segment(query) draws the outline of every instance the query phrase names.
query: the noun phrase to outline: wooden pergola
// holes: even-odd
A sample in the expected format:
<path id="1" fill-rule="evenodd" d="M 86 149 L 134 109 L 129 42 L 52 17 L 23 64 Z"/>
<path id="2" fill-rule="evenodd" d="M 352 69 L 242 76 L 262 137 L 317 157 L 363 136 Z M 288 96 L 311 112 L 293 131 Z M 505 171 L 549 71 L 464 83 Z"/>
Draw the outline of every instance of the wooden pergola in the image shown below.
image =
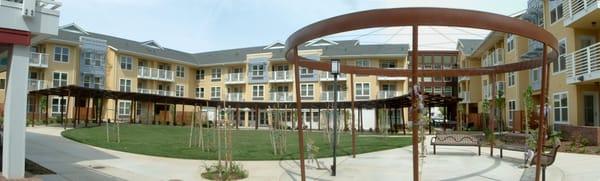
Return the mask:
<path id="1" fill-rule="evenodd" d="M 369 10 L 337 16 L 311 24 L 300 29 L 288 37 L 285 50 L 286 59 L 294 65 L 296 97 L 300 97 L 299 72 L 299 66 L 322 71 L 331 71 L 331 63 L 316 61 L 300 56 L 298 52 L 299 46 L 311 40 L 330 35 L 355 30 L 370 28 L 402 26 L 412 26 L 412 37 L 411 64 L 410 69 L 390 69 L 367 67 L 359 67 L 348 65 L 341 65 L 340 73 L 397 77 L 409 77 L 411 94 L 415 95 L 422 94 L 412 87 L 419 84 L 417 77 L 448 77 L 489 75 L 492 85 L 496 84 L 496 74 L 525 70 L 542 67 L 542 87 L 540 93 L 540 105 L 545 105 L 548 86 L 548 59 L 557 60 L 558 41 L 551 33 L 536 25 L 526 21 L 502 15 L 478 11 L 442 8 L 393 8 L 391 9 L 383 9 Z M 419 63 L 417 58 L 420 54 L 419 49 L 419 26 L 446 26 L 476 28 L 513 34 L 543 43 L 543 49 L 540 57 L 528 59 L 521 59 L 514 63 L 485 67 L 463 68 L 444 70 L 421 70 L 417 68 Z M 420 180 L 419 175 L 417 127 L 413 125 L 412 132 L 413 172 L 413 180 Z M 304 181 L 306 177 L 305 172 L 302 122 L 298 122 L 298 126 L 301 179 Z M 545 128 L 545 117 L 541 115 L 540 124 L 540 131 L 537 143 L 537 154 L 541 155 L 544 142 Z M 414 125 L 418 121 L 416 117 L 420 113 L 417 104 L 417 99 L 410 99 L 412 109 L 411 116 Z M 540 180 L 540 157 L 536 157 L 536 180 Z M 302 119 L 300 110 L 304 103 L 300 99 L 296 99 L 298 119 Z M 492 97 L 496 97 L 496 86 L 492 87 Z M 490 116 L 492 130 L 494 130 L 494 116 Z M 494 104 L 491 104 L 490 115 L 494 115 Z M 545 106 L 540 106 L 540 113 L 545 112 Z M 355 127 L 353 123 L 352 133 L 354 138 Z M 493 154 L 493 143 L 490 149 Z M 549 54 L 548 47 L 553 50 Z"/>

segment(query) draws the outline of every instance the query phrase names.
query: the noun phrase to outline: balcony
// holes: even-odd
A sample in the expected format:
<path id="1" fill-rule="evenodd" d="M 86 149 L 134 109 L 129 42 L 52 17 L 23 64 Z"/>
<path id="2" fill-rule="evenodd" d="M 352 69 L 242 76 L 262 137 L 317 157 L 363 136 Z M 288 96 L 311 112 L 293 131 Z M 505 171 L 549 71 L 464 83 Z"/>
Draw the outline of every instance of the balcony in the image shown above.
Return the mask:
<path id="1" fill-rule="evenodd" d="M 387 91 L 381 90 L 383 91 L 379 91 L 378 98 L 379 99 L 386 99 L 395 97 L 400 96 L 400 93 L 397 91 Z"/>
<path id="2" fill-rule="evenodd" d="M 459 82 L 465 81 L 469 81 L 470 79 L 470 77 L 468 76 L 460 76 L 458 79 Z"/>
<path id="3" fill-rule="evenodd" d="M 231 101 L 238 102 L 244 101 L 243 94 L 242 92 L 236 92 L 234 93 L 228 93 L 227 96 L 227 101 Z"/>
<path id="4" fill-rule="evenodd" d="M 291 102 L 293 101 L 293 97 L 291 93 L 289 92 L 270 92 L 270 101 L 279 102 Z"/>
<path id="5" fill-rule="evenodd" d="M 470 95 L 468 91 L 462 91 L 461 93 L 460 91 L 458 97 L 462 99 L 461 102 L 462 103 L 469 103 L 470 101 L 469 97 Z"/>
<path id="6" fill-rule="evenodd" d="M 173 95 L 171 91 L 163 90 L 156 90 L 155 89 L 154 94 L 164 96 L 171 96 Z"/>
<path id="7" fill-rule="evenodd" d="M 30 91 L 32 91 L 44 89 L 48 88 L 45 86 L 47 86 L 44 80 L 29 79 L 28 82 L 28 90 Z"/>
<path id="8" fill-rule="evenodd" d="M 41 53 L 31 52 L 31 56 L 29 60 L 29 66 L 32 67 L 47 68 L 48 66 L 49 55 L 47 54 Z"/>
<path id="9" fill-rule="evenodd" d="M 377 80 L 386 81 L 404 80 L 407 80 L 407 77 L 393 77 L 381 76 L 377 76 Z"/>
<path id="10" fill-rule="evenodd" d="M 146 67 L 140 66 L 138 69 L 138 78 L 154 80 L 167 81 L 173 82 L 174 78 L 174 72 L 169 70 L 159 69 Z"/>
<path id="11" fill-rule="evenodd" d="M 600 78 L 600 43 L 597 43 L 587 47 L 566 55 L 566 64 L 567 80 L 566 80 L 568 84 L 573 84 L 598 79 Z"/>
<path id="12" fill-rule="evenodd" d="M 564 20 L 564 26 L 568 27 L 581 28 L 588 28 L 592 27 L 592 22 L 596 22 L 598 20 L 597 17 L 600 16 L 600 3 L 596 0 L 563 0 L 563 10 L 565 19 Z"/>
<path id="13" fill-rule="evenodd" d="M 243 73 L 229 73 L 231 74 L 227 74 L 227 78 L 226 79 L 225 84 L 244 84 L 244 77 Z"/>
<path id="14" fill-rule="evenodd" d="M 152 90 L 143 88 L 137 88 L 138 92 L 138 93 L 151 94 L 152 94 Z"/>
<path id="15" fill-rule="evenodd" d="M 321 93 L 320 101 L 334 101 L 334 95 L 335 95 L 333 91 L 325 91 Z M 345 91 L 338 91 L 338 101 L 347 101 L 347 92 Z"/>
<path id="16" fill-rule="evenodd" d="M 290 71 L 272 71 L 271 74 L 271 78 L 269 81 L 269 82 L 274 83 L 291 82 L 292 82 L 292 77 Z"/>
<path id="17" fill-rule="evenodd" d="M 0 24 L 0 28 L 4 28 L 25 31 L 31 32 L 33 36 L 43 36 L 39 38 L 47 37 L 50 35 L 58 35 L 58 28 L 60 12 L 58 9 L 62 6 L 63 3 L 52 0 L 29 0 L 25 1 L 21 0 L 0 0 Z"/>
<path id="18" fill-rule="evenodd" d="M 334 81 L 334 76 L 329 72 L 321 72 L 320 79 L 320 81 Z M 344 73 L 340 74 L 339 74 L 337 78 L 338 78 L 339 81 L 343 81 L 347 80 L 347 74 L 342 74 Z"/>

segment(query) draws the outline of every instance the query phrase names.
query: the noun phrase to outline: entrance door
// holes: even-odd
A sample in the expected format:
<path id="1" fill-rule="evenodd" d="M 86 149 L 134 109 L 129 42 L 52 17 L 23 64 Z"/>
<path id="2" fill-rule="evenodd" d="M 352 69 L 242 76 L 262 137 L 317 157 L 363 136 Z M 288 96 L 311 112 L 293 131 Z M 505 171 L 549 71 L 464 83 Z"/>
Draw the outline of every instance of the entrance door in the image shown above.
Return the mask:
<path id="1" fill-rule="evenodd" d="M 584 92 L 583 95 L 584 103 L 583 107 L 584 111 L 584 122 L 585 126 L 598 126 L 598 93 L 596 92 Z"/>

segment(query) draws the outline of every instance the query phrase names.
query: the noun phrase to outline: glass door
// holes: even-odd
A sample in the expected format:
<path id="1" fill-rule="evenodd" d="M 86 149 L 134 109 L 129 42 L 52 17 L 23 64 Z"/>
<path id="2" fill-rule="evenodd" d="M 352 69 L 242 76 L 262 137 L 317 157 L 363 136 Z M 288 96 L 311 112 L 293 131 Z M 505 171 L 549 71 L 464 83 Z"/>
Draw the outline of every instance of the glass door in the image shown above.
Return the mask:
<path id="1" fill-rule="evenodd" d="M 585 126 L 598 126 L 598 93 L 594 92 L 586 92 L 583 94 L 584 102 L 583 108 L 584 112 L 584 122 Z"/>

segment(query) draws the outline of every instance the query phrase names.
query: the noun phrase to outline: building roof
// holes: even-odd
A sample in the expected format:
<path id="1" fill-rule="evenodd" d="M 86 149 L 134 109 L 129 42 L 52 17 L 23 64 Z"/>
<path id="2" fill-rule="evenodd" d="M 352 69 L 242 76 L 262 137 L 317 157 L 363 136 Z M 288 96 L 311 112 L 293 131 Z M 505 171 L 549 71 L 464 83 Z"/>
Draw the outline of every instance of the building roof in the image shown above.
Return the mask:
<path id="1" fill-rule="evenodd" d="M 152 40 L 144 41 L 137 41 L 96 33 L 86 31 L 74 23 L 60 27 L 58 35 L 49 37 L 53 40 L 66 41 L 78 44 L 81 36 L 85 36 L 99 39 L 106 40 L 108 45 L 113 48 L 118 52 L 132 54 L 136 54 L 172 60 L 181 61 L 199 66 L 206 65 L 242 63 L 246 61 L 248 54 L 268 53 L 272 53 L 272 60 L 284 60 L 284 49 L 281 43 L 277 42 L 267 46 L 260 46 L 222 50 L 198 53 L 190 53 L 167 48 Z M 361 45 L 358 40 L 352 40 L 334 41 L 323 39 L 317 39 L 306 43 L 300 46 L 298 50 L 322 50 L 322 56 L 329 57 L 346 57 L 375 56 L 398 56 L 407 55 L 408 49 L 408 44 L 389 44 L 367 45 Z"/>
<path id="2" fill-rule="evenodd" d="M 457 50 L 461 51 L 464 54 L 468 56 L 472 54 L 481 44 L 484 41 L 481 39 L 458 39 L 458 41 Z"/>

